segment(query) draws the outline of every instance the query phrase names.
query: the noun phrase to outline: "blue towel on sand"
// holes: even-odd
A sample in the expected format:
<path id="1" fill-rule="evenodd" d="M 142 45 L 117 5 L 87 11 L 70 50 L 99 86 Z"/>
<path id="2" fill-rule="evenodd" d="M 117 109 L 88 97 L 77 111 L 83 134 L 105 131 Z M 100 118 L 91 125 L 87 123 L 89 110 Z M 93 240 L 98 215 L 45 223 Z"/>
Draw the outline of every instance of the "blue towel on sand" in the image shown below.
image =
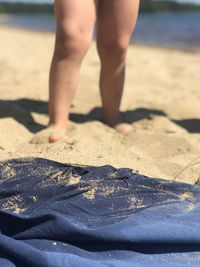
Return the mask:
<path id="1" fill-rule="evenodd" d="M 73 166 L 38 158 L 27 158 L 23 159 L 15 159 L 0 163 L 0 267 L 42 267 L 89 266 L 93 267 L 114 266 L 124 267 L 137 266 L 159 267 L 194 266 L 200 266 L 200 188 L 188 184 L 146 177 L 135 173 L 130 169 L 116 169 L 112 166 L 94 167 L 87 167 Z"/>

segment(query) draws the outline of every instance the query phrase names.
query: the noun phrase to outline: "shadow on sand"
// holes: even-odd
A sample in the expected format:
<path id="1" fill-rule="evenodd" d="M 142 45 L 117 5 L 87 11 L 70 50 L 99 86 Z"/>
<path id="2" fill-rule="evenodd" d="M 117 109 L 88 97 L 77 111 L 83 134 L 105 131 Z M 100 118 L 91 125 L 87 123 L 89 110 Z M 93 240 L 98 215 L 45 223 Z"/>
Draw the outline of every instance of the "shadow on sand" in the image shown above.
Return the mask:
<path id="1" fill-rule="evenodd" d="M 28 99 L 24 98 L 25 99 L 9 100 L 0 100 L 0 119 L 10 117 L 14 119 L 19 123 L 24 125 L 30 132 L 35 133 L 45 128 L 45 125 L 40 124 L 35 122 L 31 114 L 33 112 L 40 114 L 48 115 L 48 103 L 44 101 Z M 128 123 L 133 123 L 139 121 L 143 119 L 151 119 L 151 115 L 164 116 L 168 117 L 163 111 L 143 108 L 139 108 L 134 110 L 128 110 L 124 112 L 121 112 L 121 116 L 123 120 Z M 95 106 L 88 114 L 70 113 L 70 120 L 77 123 L 82 123 L 96 120 L 101 121 L 101 108 Z M 191 133 L 200 133 L 200 119 L 194 119 L 173 120 L 171 121 L 184 128 Z"/>

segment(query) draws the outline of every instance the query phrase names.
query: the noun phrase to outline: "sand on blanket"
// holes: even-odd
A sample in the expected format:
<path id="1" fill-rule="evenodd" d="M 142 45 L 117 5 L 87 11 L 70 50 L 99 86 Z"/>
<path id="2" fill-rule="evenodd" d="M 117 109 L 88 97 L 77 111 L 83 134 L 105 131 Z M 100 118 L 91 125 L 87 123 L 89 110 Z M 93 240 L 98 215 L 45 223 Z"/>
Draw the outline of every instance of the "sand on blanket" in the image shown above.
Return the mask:
<path id="1" fill-rule="evenodd" d="M 0 161 L 16 157 L 43 157 L 65 163 L 72 163 L 97 166 L 109 164 L 118 167 L 127 167 L 149 176 L 177 180 L 193 184 L 200 177 L 200 78 L 199 74 L 200 58 L 200 52 L 175 50 L 156 47 L 148 47 L 140 45 L 131 45 L 128 54 L 126 84 L 121 109 L 123 119 L 133 125 L 133 131 L 125 135 L 121 135 L 101 122 L 101 104 L 98 86 L 98 75 L 100 66 L 94 42 L 88 53 L 82 68 L 79 86 L 71 111 L 70 130 L 63 140 L 53 144 L 34 145 L 29 143 L 34 134 L 43 129 L 48 121 L 47 103 L 48 99 L 48 74 L 54 43 L 54 33 L 42 33 L 0 26 L 0 49 L 1 53 L 0 60 Z"/>

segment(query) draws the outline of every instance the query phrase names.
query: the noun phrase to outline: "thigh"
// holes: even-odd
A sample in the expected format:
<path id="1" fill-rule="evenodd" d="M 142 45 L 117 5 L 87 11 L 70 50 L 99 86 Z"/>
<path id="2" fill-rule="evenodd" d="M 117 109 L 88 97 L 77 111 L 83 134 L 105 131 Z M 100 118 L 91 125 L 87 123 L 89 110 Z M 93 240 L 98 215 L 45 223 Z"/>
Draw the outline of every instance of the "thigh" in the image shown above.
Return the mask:
<path id="1" fill-rule="evenodd" d="M 130 38 L 135 26 L 137 18 L 139 6 L 139 0 L 99 0 L 99 4 L 97 14 L 97 40 L 101 42 L 109 42 L 109 40 L 113 42 L 121 38 L 129 42 Z"/>
<path id="2" fill-rule="evenodd" d="M 96 19 L 96 12 L 98 1 L 99 0 L 55 0 L 54 3 L 54 10 L 56 21 L 57 27 L 57 31 L 64 29 L 67 31 L 77 31 L 81 34 L 85 35 L 87 34 L 92 35 L 95 21 Z"/>

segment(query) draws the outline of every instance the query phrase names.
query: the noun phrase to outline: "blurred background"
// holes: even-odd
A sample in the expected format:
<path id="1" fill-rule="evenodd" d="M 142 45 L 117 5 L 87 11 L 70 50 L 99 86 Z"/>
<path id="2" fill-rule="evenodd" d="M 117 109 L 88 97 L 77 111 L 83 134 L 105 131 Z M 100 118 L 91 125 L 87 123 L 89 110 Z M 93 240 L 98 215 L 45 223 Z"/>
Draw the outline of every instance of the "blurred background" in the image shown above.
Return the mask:
<path id="1" fill-rule="evenodd" d="M 200 0 L 180 0 L 174 1 L 160 0 L 141 0 L 140 12 L 139 17 L 134 35 L 132 36 L 131 43 L 133 40 L 137 43 L 149 45 L 156 45 L 168 47 L 192 50 L 200 49 Z M 34 30 L 53 32 L 56 28 L 53 15 L 53 0 L 33 0 L 25 1 L 5 0 L 0 2 L 0 23 L 16 27 L 28 28 Z"/>

